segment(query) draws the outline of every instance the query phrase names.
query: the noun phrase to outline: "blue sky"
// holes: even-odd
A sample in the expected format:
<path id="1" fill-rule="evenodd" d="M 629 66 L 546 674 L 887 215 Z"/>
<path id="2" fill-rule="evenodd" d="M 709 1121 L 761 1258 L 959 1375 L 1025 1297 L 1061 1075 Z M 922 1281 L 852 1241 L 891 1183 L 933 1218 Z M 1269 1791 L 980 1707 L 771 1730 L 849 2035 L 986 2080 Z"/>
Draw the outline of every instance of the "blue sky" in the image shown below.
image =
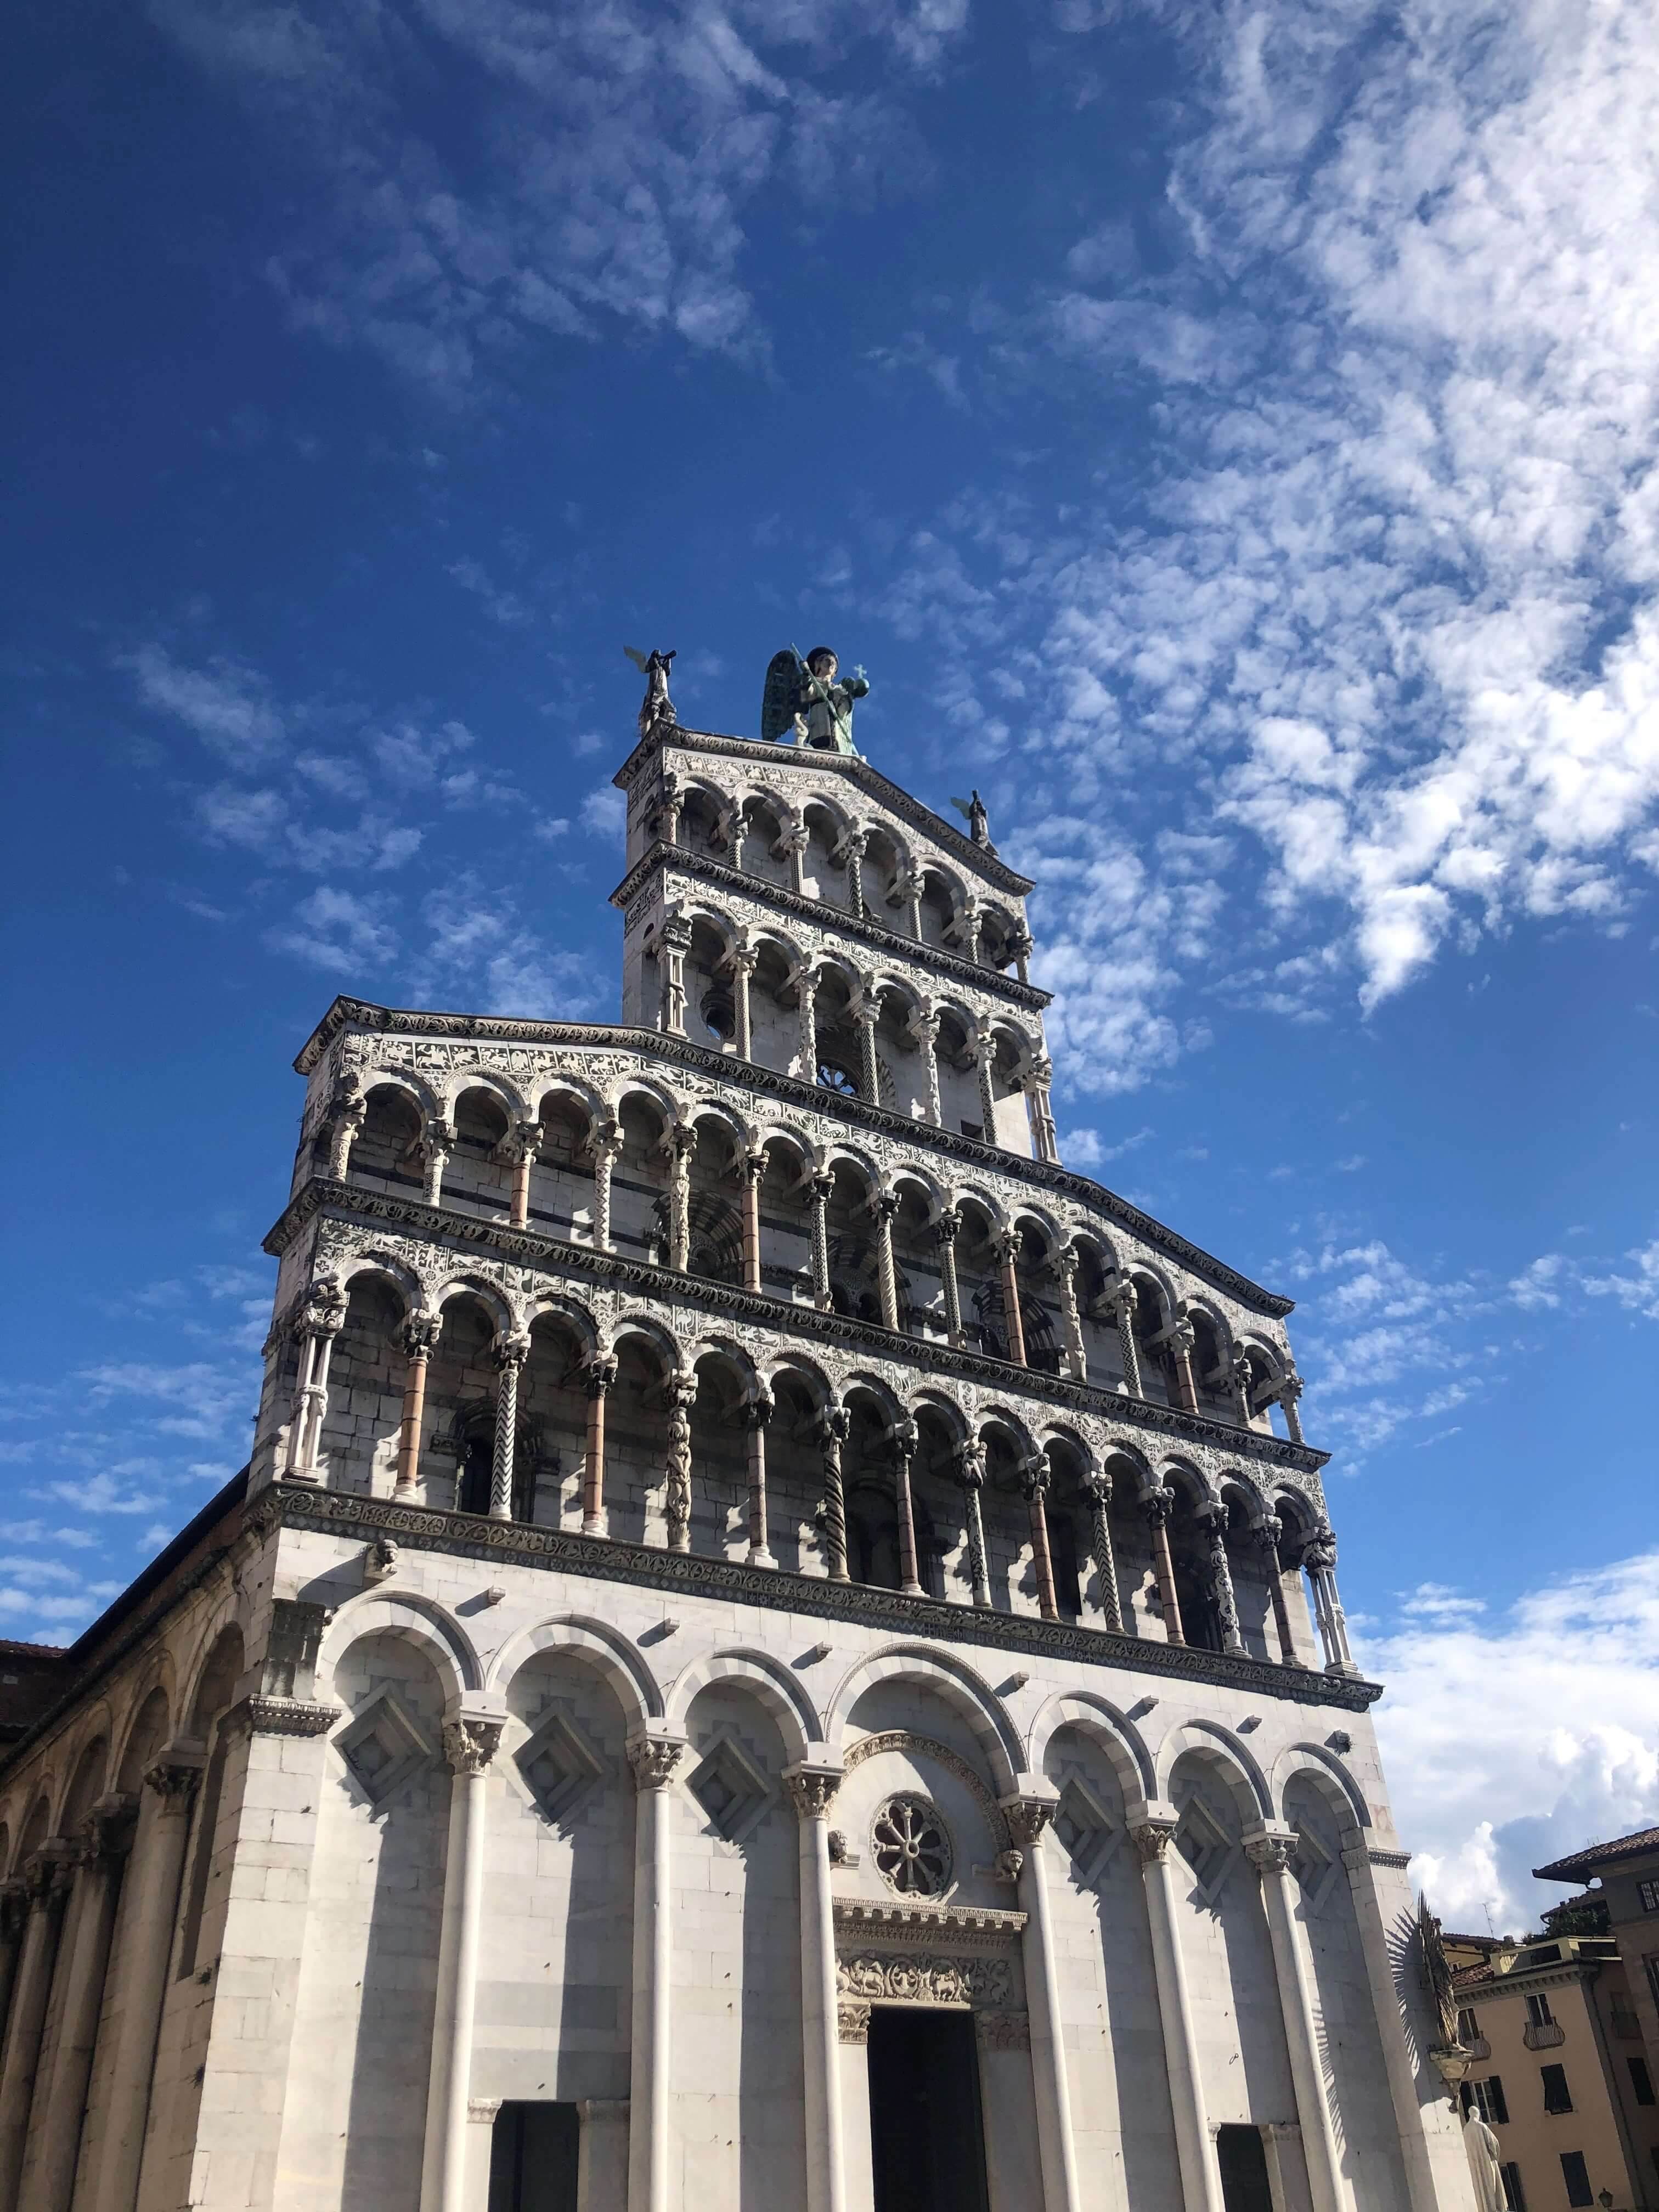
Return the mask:
<path id="1" fill-rule="evenodd" d="M 1652 315 L 1659 69 L 1641 10 L 1529 0 L 1505 14 L 1279 0 L 994 9 L 978 0 L 544 8 L 503 0 L 88 3 L 27 23 L 11 90 L 9 453 L 12 1003 L 16 1216 L 3 1469 L 15 1520 L 0 1628 L 67 1638 L 244 1456 L 271 1275 L 258 1244 L 284 1197 L 301 1092 L 288 1061 L 336 988 L 407 1005 L 615 1016 L 619 762 L 638 697 L 623 644 L 672 646 L 683 720 L 750 731 L 770 653 L 827 638 L 873 678 L 859 734 L 872 760 L 936 805 L 976 781 L 1002 849 L 1032 874 L 1066 1157 L 1296 1298 L 1309 1434 L 1328 1446 L 1345 1595 L 1378 1673 L 1401 1824 L 1453 1917 L 1520 1922 L 1537 1856 L 1659 1816 L 1651 1398 L 1658 1325 L 1659 327 Z"/>

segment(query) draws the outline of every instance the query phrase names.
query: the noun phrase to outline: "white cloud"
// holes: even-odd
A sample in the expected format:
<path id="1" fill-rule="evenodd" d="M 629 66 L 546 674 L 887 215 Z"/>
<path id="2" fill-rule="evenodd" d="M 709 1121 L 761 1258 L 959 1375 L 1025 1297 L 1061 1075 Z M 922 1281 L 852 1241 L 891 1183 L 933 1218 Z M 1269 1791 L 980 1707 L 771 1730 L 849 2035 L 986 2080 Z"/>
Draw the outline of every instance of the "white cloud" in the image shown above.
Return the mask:
<path id="1" fill-rule="evenodd" d="M 1530 1868 L 1588 1844 L 1659 1821 L 1659 1552 L 1576 1575 L 1529 1593 L 1497 1616 L 1443 1586 L 1425 1585 L 1402 1607 L 1403 1621 L 1389 1633 L 1362 1638 L 1359 1655 L 1365 1671 L 1389 1686 L 1376 1717 L 1395 1817 L 1406 1844 L 1418 1854 L 1412 1872 L 1450 1925 L 1484 1932 L 1488 1905 L 1499 1932 L 1535 1926 L 1540 1910 L 1571 1893 L 1530 1881 Z"/>
<path id="2" fill-rule="evenodd" d="M 609 783 L 594 787 L 583 801 L 580 811 L 582 826 L 598 836 L 619 840 L 626 828 L 626 794 Z"/>
<path id="3" fill-rule="evenodd" d="M 141 699 L 147 705 L 180 721 L 229 763 L 246 768 L 281 750 L 285 734 L 283 720 L 258 672 L 229 659 L 216 659 L 205 669 L 187 668 L 175 661 L 161 646 L 151 642 L 121 662 L 134 676 Z"/>
<path id="4" fill-rule="evenodd" d="M 503 892 L 487 890 L 478 878 L 464 874 L 430 895 L 422 908 L 428 941 L 410 969 L 410 986 L 419 1001 L 462 1011 L 515 1015 L 531 1018 L 580 1018 L 596 1007 L 592 963 L 580 955 L 554 951 L 524 922 L 513 899 Z"/>
<path id="5" fill-rule="evenodd" d="M 320 886 L 295 907 L 289 925 L 266 932 L 266 942 L 272 950 L 289 953 L 332 974 L 349 976 L 384 965 L 398 950 L 398 938 L 381 908 L 372 902 L 332 887 Z"/>

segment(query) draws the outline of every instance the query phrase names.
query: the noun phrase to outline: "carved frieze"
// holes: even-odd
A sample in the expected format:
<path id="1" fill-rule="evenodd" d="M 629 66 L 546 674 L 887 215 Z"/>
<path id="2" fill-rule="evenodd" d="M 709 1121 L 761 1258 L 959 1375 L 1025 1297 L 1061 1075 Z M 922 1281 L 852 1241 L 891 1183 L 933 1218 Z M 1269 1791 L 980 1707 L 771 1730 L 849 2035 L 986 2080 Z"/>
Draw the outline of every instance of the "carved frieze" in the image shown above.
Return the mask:
<path id="1" fill-rule="evenodd" d="M 867 1950 L 836 1959 L 837 1996 L 865 2001 L 945 2006 L 994 2006 L 1008 2004 L 1012 1996 L 1011 1960 L 1004 1956 Z"/>

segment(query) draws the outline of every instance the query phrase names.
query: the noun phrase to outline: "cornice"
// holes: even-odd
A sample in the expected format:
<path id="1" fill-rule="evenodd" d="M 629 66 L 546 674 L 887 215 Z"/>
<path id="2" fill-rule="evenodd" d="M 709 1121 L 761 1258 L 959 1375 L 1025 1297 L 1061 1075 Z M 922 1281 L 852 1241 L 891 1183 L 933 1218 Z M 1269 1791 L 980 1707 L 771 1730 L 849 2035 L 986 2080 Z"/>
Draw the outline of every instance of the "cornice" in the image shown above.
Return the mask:
<path id="1" fill-rule="evenodd" d="M 1311 1474 L 1327 1464 L 1330 1455 L 1275 1435 L 1238 1426 L 884 1328 L 880 1325 L 580 1244 L 404 1197 L 313 1176 L 296 1193 L 263 1242 L 265 1253 L 281 1259 L 308 1223 L 321 1214 L 366 1226 L 375 1222 L 396 1223 L 444 1246 L 469 1245 L 511 1259 L 544 1262 L 564 1273 L 630 1285 L 711 1313 L 743 1316 L 787 1336 L 845 1344 L 913 1366 L 924 1375 L 951 1375 L 984 1384 L 1005 1395 L 1035 1398 L 1046 1405 L 1096 1414 L 1177 1441 L 1205 1443 L 1237 1459 L 1258 1461 Z"/>
<path id="2" fill-rule="evenodd" d="M 775 763 L 781 762 L 820 772 L 829 771 L 858 786 L 983 877 L 1022 898 L 1036 886 L 877 770 L 861 756 L 836 754 L 687 729 L 677 724 L 658 728 L 635 746 L 612 780 L 624 792 L 636 781 L 653 753 L 682 744 L 684 749 Z"/>
<path id="3" fill-rule="evenodd" d="M 887 950 L 927 969 L 950 975 L 975 988 L 1002 996 L 1018 1006 L 1038 1012 L 1052 1002 L 1052 994 L 943 948 L 932 946 L 843 909 L 839 909 L 659 839 L 654 842 L 611 894 L 610 903 L 625 913 L 654 867 L 673 866 L 763 905 L 773 907 L 819 927 L 832 925 L 835 931 Z"/>
<path id="4" fill-rule="evenodd" d="M 250 1524 L 264 1532 L 283 1527 L 371 1540 L 384 1532 L 410 1546 L 478 1560 L 579 1574 L 660 1592 L 669 1589 L 788 1613 L 880 1625 L 896 1632 L 1203 1683 L 1294 1703 L 1364 1711 L 1382 1694 L 1382 1685 L 1032 1617 L 993 1613 L 859 1583 L 849 1583 L 603 1538 L 281 1482 L 264 1491 L 248 1509 Z"/>
<path id="5" fill-rule="evenodd" d="M 1021 1935 L 1029 1919 L 1025 1911 L 1005 1908 L 945 1905 L 922 1905 L 839 1893 L 832 1897 L 832 1917 L 837 1930 L 864 1938 L 906 1945 L 936 1943 L 945 1939 L 971 1948 L 994 1948 Z"/>
<path id="6" fill-rule="evenodd" d="M 385 1007 L 338 995 L 294 1062 L 296 1072 L 309 1076 L 338 1035 L 353 1027 L 369 1032 L 594 1049 L 627 1048 L 729 1082 L 736 1070 L 744 1088 L 838 1122 L 885 1133 L 915 1152 L 945 1157 L 1024 1184 L 1074 1199 L 1267 1318 L 1284 1319 L 1294 1310 L 1294 1300 L 1270 1291 L 1110 1191 L 1062 1166 L 1040 1162 L 823 1088 L 665 1033 L 614 1024 L 560 1023 Z"/>

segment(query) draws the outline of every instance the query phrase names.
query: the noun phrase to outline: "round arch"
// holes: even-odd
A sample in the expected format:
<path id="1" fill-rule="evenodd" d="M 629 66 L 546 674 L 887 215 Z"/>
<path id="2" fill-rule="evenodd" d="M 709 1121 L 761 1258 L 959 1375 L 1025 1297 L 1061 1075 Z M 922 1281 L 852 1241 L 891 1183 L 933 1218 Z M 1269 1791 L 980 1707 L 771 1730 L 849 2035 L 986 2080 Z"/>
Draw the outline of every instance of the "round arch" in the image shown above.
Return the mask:
<path id="1" fill-rule="evenodd" d="M 1130 1820 L 1145 1819 L 1158 1795 L 1154 1760 L 1143 1736 L 1118 1706 L 1097 1692 L 1066 1691 L 1054 1693 L 1037 1711 L 1027 1741 L 1026 1764 L 1030 1772 L 1042 1774 L 1048 1749 L 1054 1735 L 1064 1728 L 1074 1729 L 1097 1744 L 1111 1763 L 1122 1791 Z"/>
<path id="2" fill-rule="evenodd" d="M 381 1632 L 400 1634 L 418 1646 L 433 1664 L 444 1690 L 447 1705 L 453 1707 L 482 1686 L 483 1668 L 477 1651 L 459 1621 L 439 1604 L 416 1593 L 377 1590 L 347 1600 L 336 1613 L 325 1634 L 317 1662 L 317 1684 L 331 1686 L 340 1662 L 349 1649 L 368 1636 Z"/>
<path id="3" fill-rule="evenodd" d="M 677 1734 L 684 1735 L 690 1705 L 700 1691 L 716 1684 L 748 1689 L 779 1723 L 791 1761 L 805 1760 L 822 1753 L 824 1739 L 818 1715 L 806 1691 L 785 1665 L 764 1653 L 746 1648 L 714 1653 L 689 1666 L 674 1682 L 668 1699 L 667 1724 Z"/>
<path id="4" fill-rule="evenodd" d="M 1240 1738 L 1219 1723 L 1194 1719 L 1177 1725 L 1164 1738 L 1158 1749 L 1155 1769 L 1159 1798 L 1172 1800 L 1170 1784 L 1174 1768 L 1184 1756 L 1194 1755 L 1202 1758 L 1220 1772 L 1247 1818 L 1266 1822 L 1274 1818 L 1274 1798 L 1261 1766 Z"/>
<path id="5" fill-rule="evenodd" d="M 1009 1795 L 1018 1786 L 1022 1752 L 1019 1737 L 1000 1699 L 970 1667 L 952 1655 L 911 1644 L 898 1644 L 871 1654 L 851 1667 L 835 1691 L 826 1714 L 826 1740 L 833 1756 L 840 1758 L 848 1715 L 860 1693 L 879 1681 L 909 1679 L 923 1684 L 944 1698 L 965 1719 L 986 1758 L 997 1794 Z"/>
<path id="6" fill-rule="evenodd" d="M 630 1731 L 663 1718 L 665 1705 L 662 1691 L 645 1656 L 628 1637 L 608 1623 L 592 1616 L 568 1615 L 556 1617 L 521 1630 L 507 1640 L 490 1662 L 485 1688 L 504 1694 L 520 1669 L 532 1658 L 550 1650 L 577 1655 L 605 1677 L 623 1706 Z"/>

